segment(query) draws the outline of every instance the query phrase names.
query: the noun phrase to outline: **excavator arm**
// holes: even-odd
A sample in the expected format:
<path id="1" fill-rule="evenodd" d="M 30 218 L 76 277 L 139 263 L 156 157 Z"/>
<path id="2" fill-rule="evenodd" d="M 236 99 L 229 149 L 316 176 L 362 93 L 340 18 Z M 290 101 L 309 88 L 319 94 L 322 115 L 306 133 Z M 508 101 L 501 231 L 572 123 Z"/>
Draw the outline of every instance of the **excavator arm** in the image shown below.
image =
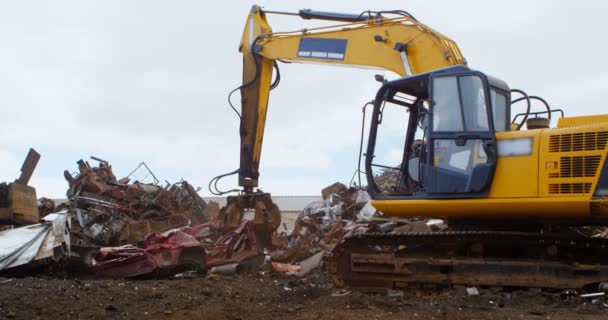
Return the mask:
<path id="1" fill-rule="evenodd" d="M 308 10 L 301 10 L 297 13 L 265 11 L 257 5 L 252 7 L 247 19 L 240 46 L 243 57 L 243 84 L 240 88 L 242 100 L 240 134 L 241 138 L 239 180 L 239 185 L 249 194 L 258 185 L 259 169 L 270 91 L 278 82 L 273 83 L 273 65 L 278 69 L 277 62 L 294 62 L 377 68 L 391 71 L 401 76 L 409 76 L 454 65 L 466 65 L 466 61 L 454 41 L 424 25 L 406 12 L 402 11 L 365 12 L 360 14 L 351 14 L 319 12 Z M 269 14 L 297 16 L 303 19 L 310 19 L 336 21 L 337 25 L 287 32 L 273 32 L 267 20 Z"/>
<path id="2" fill-rule="evenodd" d="M 297 13 L 266 11 L 258 6 L 253 6 L 248 16 L 240 45 L 243 56 L 243 83 L 239 88 L 241 93 L 240 132 L 240 166 L 238 170 L 239 184 L 243 189 L 240 195 L 228 197 L 226 206 L 219 213 L 227 229 L 236 228 L 239 224 L 245 209 L 255 209 L 254 224 L 260 245 L 265 246 L 270 240 L 269 235 L 280 225 L 280 211 L 271 199 L 270 194 L 254 189 L 258 187 L 259 169 L 270 92 L 278 83 L 280 76 L 278 71 L 273 82 L 273 69 L 278 70 L 278 62 L 295 62 L 375 68 L 392 71 L 400 76 L 412 75 L 454 65 L 466 65 L 466 61 L 454 41 L 422 24 L 405 11 L 366 12 L 353 15 L 302 10 Z M 335 21 L 335 25 L 289 32 L 273 32 L 266 18 L 271 14 L 294 16 L 304 19 Z M 215 183 L 226 174 L 215 178 L 210 184 Z"/>

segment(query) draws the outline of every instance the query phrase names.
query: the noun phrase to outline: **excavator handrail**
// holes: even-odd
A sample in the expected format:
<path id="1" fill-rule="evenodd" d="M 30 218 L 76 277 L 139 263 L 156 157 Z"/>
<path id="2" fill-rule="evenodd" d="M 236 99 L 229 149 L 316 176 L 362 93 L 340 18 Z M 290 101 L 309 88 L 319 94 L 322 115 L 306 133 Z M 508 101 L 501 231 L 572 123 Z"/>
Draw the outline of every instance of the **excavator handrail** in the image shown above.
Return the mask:
<path id="1" fill-rule="evenodd" d="M 533 116 L 537 117 L 544 114 L 560 113 L 560 118 L 563 118 L 565 115 L 563 109 L 551 109 L 551 111 L 541 111 L 526 113 L 530 116 L 531 115 L 535 115 Z M 512 123 L 516 123 L 515 122 L 516 119 L 525 115 L 527 114 L 525 113 L 519 113 L 515 115 L 513 119 L 514 119 Z M 549 114 L 548 119 L 549 120 L 551 120 L 551 116 Z"/>
<path id="2" fill-rule="evenodd" d="M 411 21 L 412 25 L 423 25 L 414 20 L 404 17 L 396 18 L 383 20 L 379 23 L 367 21 L 368 20 L 364 21 L 348 23 L 339 24 L 310 28 L 299 29 L 290 31 L 284 31 L 269 33 L 265 35 L 271 37 L 275 36 L 300 34 L 306 34 L 313 31 L 329 31 L 340 30 L 346 27 L 361 27 L 382 25 L 398 23 Z"/>
<path id="3" fill-rule="evenodd" d="M 511 101 L 511 105 L 526 100 L 527 102 L 527 111 L 525 112 L 519 113 L 514 116 L 511 122 L 513 124 L 517 124 L 517 120 L 519 117 L 523 117 L 523 119 L 518 125 L 517 130 L 520 130 L 523 125 L 531 115 L 534 115 L 536 119 L 540 115 L 546 114 L 549 122 L 551 121 L 553 113 L 560 113 L 562 118 L 565 116 L 563 109 L 552 109 L 549 103 L 543 98 L 538 96 L 532 95 L 528 95 L 524 92 L 518 89 L 514 89 L 515 91 L 523 95 L 523 96 Z M 532 104 L 532 100 L 540 101 L 547 110 L 544 111 L 531 112 Z"/>
<path id="4" fill-rule="evenodd" d="M 381 18 L 383 18 L 382 14 L 391 14 L 409 17 L 410 18 L 416 20 L 411 14 L 403 10 L 386 10 L 376 11 L 368 10 L 364 11 L 359 14 L 354 14 L 318 11 L 310 9 L 300 9 L 297 13 L 291 12 L 272 10 L 266 10 L 262 9 L 263 13 L 269 14 L 297 16 L 305 20 L 321 20 L 334 21 L 351 22 L 366 21 Z"/>

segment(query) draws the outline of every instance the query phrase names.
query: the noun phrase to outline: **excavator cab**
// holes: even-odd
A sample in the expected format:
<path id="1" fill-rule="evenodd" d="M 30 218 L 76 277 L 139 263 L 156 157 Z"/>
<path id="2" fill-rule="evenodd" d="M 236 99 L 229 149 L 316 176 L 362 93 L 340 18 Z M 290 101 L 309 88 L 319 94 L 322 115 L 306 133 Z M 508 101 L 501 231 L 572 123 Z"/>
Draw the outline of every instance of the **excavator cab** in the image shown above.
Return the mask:
<path id="1" fill-rule="evenodd" d="M 366 159 L 366 165 L 370 190 L 375 199 L 415 198 L 467 198 L 487 196 L 497 161 L 496 131 L 505 131 L 510 128 L 509 89 L 504 82 L 463 66 L 455 66 L 386 83 L 379 91 L 375 100 Z"/>

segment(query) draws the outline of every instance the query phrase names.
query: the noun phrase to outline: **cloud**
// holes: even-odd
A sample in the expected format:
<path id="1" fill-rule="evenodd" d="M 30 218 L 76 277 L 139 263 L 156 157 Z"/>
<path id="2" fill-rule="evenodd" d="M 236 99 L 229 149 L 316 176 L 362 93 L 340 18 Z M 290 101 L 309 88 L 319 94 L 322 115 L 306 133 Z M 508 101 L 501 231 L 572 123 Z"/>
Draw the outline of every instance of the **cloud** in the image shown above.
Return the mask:
<path id="1" fill-rule="evenodd" d="M 0 150 L 0 177 L 5 178 L 4 181 L 12 182 L 13 180 L 17 179 L 20 173 L 20 165 L 18 161 L 14 157 L 12 153 L 5 151 Z"/>
<path id="2" fill-rule="evenodd" d="M 239 141 L 237 117 L 227 108 L 226 95 L 241 82 L 241 57 L 237 50 L 245 18 L 252 3 L 223 1 L 212 5 L 197 1 L 169 3 L 163 1 L 125 2 L 39 1 L 36 6 L 25 2 L 6 2 L 0 5 L 0 40 L 4 44 L 0 56 L 0 117 L 4 120 L 0 130 L 0 140 L 7 149 L 0 151 L 1 180 L 14 179 L 21 162 L 21 150 L 34 146 L 47 150 L 35 175 L 39 195 L 63 195 L 66 187 L 60 174 L 64 168 L 74 168 L 74 161 L 92 154 L 111 160 L 116 171 L 127 172 L 144 160 L 164 179 L 172 181 L 184 178 L 204 187 L 213 175 L 234 170 L 239 164 Z M 526 1 L 498 2 L 462 1 L 455 7 L 451 1 L 367 1 L 331 2 L 316 0 L 305 4 L 312 9 L 341 12 L 360 12 L 367 9 L 406 9 L 424 23 L 456 40 L 471 66 L 504 79 L 512 86 L 545 96 L 556 106 L 568 106 L 568 114 L 603 113 L 601 92 L 607 82 L 608 68 L 601 63 L 606 47 L 599 40 L 607 26 L 608 5 L 601 2 L 557 3 L 550 1 Z M 348 180 L 358 151 L 362 105 L 373 98 L 379 85 L 372 77 L 377 72 L 394 79 L 389 72 L 295 64 L 281 64 L 282 84 L 271 94 L 265 141 L 260 168 L 265 189 L 274 193 L 314 192 L 336 179 Z M 275 30 L 295 30 L 326 24 L 318 21 L 305 21 L 292 17 L 270 16 L 269 20 Z M 273 0 L 261 1 L 265 7 L 289 11 L 300 9 L 299 5 Z M 229 178 L 223 184 L 234 186 L 237 178 Z M 281 178 L 286 172 L 290 173 L 289 179 Z"/>
<path id="3" fill-rule="evenodd" d="M 65 179 L 58 177 L 46 177 L 42 176 L 34 175 L 30 181 L 29 185 L 36 187 L 36 193 L 38 198 L 43 197 L 54 199 L 65 199 L 68 187 L 68 183 Z"/>

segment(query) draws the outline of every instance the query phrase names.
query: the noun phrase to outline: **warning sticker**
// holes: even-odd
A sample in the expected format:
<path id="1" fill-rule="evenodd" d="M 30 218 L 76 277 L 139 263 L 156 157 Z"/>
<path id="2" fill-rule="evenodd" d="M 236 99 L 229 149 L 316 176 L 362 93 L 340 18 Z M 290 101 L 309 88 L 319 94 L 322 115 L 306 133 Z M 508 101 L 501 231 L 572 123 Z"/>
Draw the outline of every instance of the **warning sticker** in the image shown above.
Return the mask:
<path id="1" fill-rule="evenodd" d="M 298 51 L 298 57 L 338 60 L 344 60 L 347 43 L 347 39 L 337 39 L 315 38 L 301 38 Z"/>

